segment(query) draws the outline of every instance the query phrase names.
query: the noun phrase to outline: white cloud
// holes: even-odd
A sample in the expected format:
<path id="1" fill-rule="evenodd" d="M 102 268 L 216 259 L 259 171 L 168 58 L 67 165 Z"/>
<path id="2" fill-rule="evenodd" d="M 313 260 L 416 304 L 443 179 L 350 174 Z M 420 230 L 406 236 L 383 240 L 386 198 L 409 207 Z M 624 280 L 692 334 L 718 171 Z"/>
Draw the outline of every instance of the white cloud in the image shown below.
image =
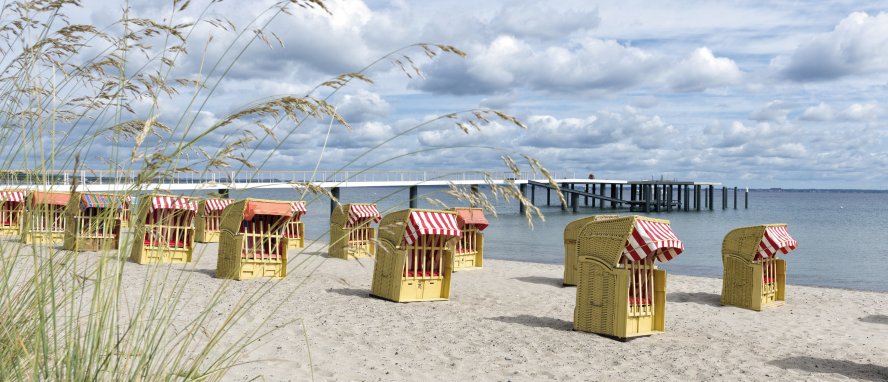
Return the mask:
<path id="1" fill-rule="evenodd" d="M 872 120 L 876 118 L 881 111 L 880 107 L 875 104 L 859 104 L 855 103 L 855 104 L 850 105 L 837 115 L 844 120 L 856 121 Z"/>
<path id="2" fill-rule="evenodd" d="M 816 36 L 801 44 L 791 55 L 776 57 L 772 62 L 772 67 L 785 77 L 797 81 L 837 79 L 844 76 L 888 70 L 888 13 L 880 13 L 874 17 L 862 12 L 854 12 L 841 21 L 832 32 Z"/>
<path id="3" fill-rule="evenodd" d="M 801 117 L 802 120 L 811 121 L 828 121 L 833 119 L 835 115 L 833 108 L 829 105 L 821 101 L 818 105 L 809 107 L 804 111 Z"/>
<path id="4" fill-rule="evenodd" d="M 742 73 L 735 62 L 729 58 L 717 57 L 706 47 L 697 49 L 688 57 L 679 62 L 667 75 L 667 81 L 672 89 L 679 91 L 701 91 L 707 88 L 735 84 L 741 79 Z"/>
<path id="5" fill-rule="evenodd" d="M 760 121 L 782 122 L 786 121 L 789 112 L 789 108 L 783 101 L 777 100 L 769 102 L 764 108 L 751 112 L 749 118 L 756 121 Z"/>

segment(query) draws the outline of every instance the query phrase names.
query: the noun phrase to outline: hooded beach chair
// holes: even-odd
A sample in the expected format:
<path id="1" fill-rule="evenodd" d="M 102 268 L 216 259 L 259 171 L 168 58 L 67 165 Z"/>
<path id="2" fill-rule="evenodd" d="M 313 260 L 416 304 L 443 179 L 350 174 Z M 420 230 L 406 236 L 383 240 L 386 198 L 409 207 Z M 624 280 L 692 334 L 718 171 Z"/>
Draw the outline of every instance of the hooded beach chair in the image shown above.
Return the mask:
<path id="1" fill-rule="evenodd" d="M 235 201 L 231 199 L 224 199 L 212 198 L 201 200 L 198 204 L 198 209 L 197 216 L 195 220 L 195 241 L 203 243 L 212 242 L 219 242 L 219 235 L 221 227 L 221 218 L 223 209 Z"/>
<path id="2" fill-rule="evenodd" d="M 16 236 L 20 236 L 22 232 L 23 218 L 25 199 L 25 192 L 14 190 L 0 190 L 0 235 Z"/>
<path id="3" fill-rule="evenodd" d="M 287 253 L 288 245 L 285 230 L 293 215 L 290 203 L 285 201 L 247 199 L 232 203 L 223 210 L 217 264 L 216 277 L 241 280 L 259 277 L 285 277 L 287 272 Z"/>
<path id="4" fill-rule="evenodd" d="M 683 245 L 670 228 L 669 221 L 637 216 L 628 216 L 589 222 L 581 228 L 577 236 L 578 271 L 576 301 L 574 316 L 574 329 L 625 339 L 632 337 L 663 333 L 665 329 L 665 299 L 666 273 L 655 266 L 654 261 L 667 262 L 682 252 Z"/>
<path id="5" fill-rule="evenodd" d="M 721 303 L 759 311 L 771 307 L 783 305 L 785 301 L 786 261 L 776 257 L 778 253 L 785 254 L 796 248 L 798 244 L 788 233 L 786 224 L 769 224 L 734 229 L 726 235 L 723 242 L 722 253 L 724 268 Z"/>
<path id="6" fill-rule="evenodd" d="M 564 230 L 563 236 L 564 240 L 564 268 L 563 285 L 568 286 L 576 286 L 577 272 L 578 267 L 577 258 L 577 240 L 578 234 L 582 227 L 591 222 L 613 218 L 618 218 L 618 215 L 594 215 L 573 221 L 567 224 Z"/>
<path id="7" fill-rule="evenodd" d="M 454 254 L 453 270 L 456 271 L 466 269 L 478 269 L 482 267 L 483 263 L 483 258 L 484 236 L 482 232 L 489 224 L 481 208 L 470 208 L 456 207 L 448 210 L 455 212 L 458 225 L 461 231 L 460 239 L 456 243 Z"/>
<path id="8" fill-rule="evenodd" d="M 74 193 L 70 199 L 65 212 L 66 216 L 66 223 L 64 245 L 65 249 L 75 251 L 97 251 L 115 249 L 119 248 L 120 231 L 121 227 L 120 212 L 122 208 L 122 196 L 113 194 L 91 193 Z"/>
<path id="9" fill-rule="evenodd" d="M 132 211 L 133 199 L 131 195 L 126 195 L 121 198 L 122 206 L 120 212 L 121 228 L 129 228 L 132 224 Z"/>
<path id="10" fill-rule="evenodd" d="M 151 195 L 141 199 L 138 209 L 134 227 L 134 237 L 130 259 L 138 264 L 145 264 L 153 262 L 176 263 L 191 262 L 194 246 L 194 230 L 193 225 L 197 209 L 197 203 L 188 198 L 165 195 Z"/>
<path id="11" fill-rule="evenodd" d="M 288 246 L 295 248 L 304 248 L 304 226 L 301 218 L 307 211 L 306 205 L 304 201 L 296 201 L 294 202 L 289 202 L 291 207 L 292 217 L 286 226 L 285 235 L 288 239 Z"/>
<path id="12" fill-rule="evenodd" d="M 354 258 L 373 257 L 376 253 L 376 230 L 371 224 L 380 222 L 381 217 L 375 204 L 352 203 L 337 206 L 331 216 L 329 254 L 332 257 L 345 259 Z"/>
<path id="13" fill-rule="evenodd" d="M 60 244 L 64 243 L 67 222 L 65 212 L 72 194 L 65 192 L 55 192 L 33 191 L 26 196 L 25 213 L 22 230 L 22 241 L 27 244 L 33 243 Z"/>
<path id="14" fill-rule="evenodd" d="M 454 212 L 416 209 L 406 209 L 384 215 L 379 226 L 379 238 L 371 290 L 371 295 L 397 302 L 449 300 L 452 267 L 453 243 L 461 235 Z"/>

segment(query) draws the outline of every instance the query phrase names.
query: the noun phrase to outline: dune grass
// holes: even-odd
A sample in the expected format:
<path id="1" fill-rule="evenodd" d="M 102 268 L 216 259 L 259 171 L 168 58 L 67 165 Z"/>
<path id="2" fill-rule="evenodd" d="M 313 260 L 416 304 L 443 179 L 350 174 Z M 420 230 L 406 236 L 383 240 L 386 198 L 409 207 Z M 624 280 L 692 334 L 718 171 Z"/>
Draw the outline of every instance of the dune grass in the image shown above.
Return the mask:
<path id="1" fill-rule="evenodd" d="M 379 64 L 393 64 L 409 76 L 421 74 L 410 54 L 420 54 L 431 60 L 442 54 L 466 56 L 460 49 L 444 44 L 416 44 L 395 50 L 358 71 L 334 77 L 302 95 L 284 95 L 236 106 L 234 112 L 203 126 L 196 119 L 247 49 L 255 43 L 276 45 L 279 38 L 265 31 L 272 21 L 293 12 L 330 12 L 322 0 L 282 1 L 270 7 L 246 25 L 237 26 L 213 12 L 214 2 L 173 1 L 168 14 L 150 18 L 133 17 L 123 2 L 119 20 L 103 27 L 72 23 L 66 14 L 79 5 L 77 0 L 6 2 L 0 13 L 0 69 L 0 115 L 0 171 L 8 182 L 67 192 L 82 191 L 86 177 L 122 171 L 132 185 L 119 194 L 138 198 L 150 193 L 149 184 L 185 172 L 203 174 L 225 167 L 236 173 L 258 171 L 268 166 L 270 157 L 258 154 L 257 147 L 270 139 L 277 141 L 276 149 L 304 124 L 330 120 L 330 128 L 350 128 L 331 103 L 340 90 L 354 82 L 373 83 L 366 71 Z M 243 325 L 245 315 L 279 280 L 257 281 L 231 302 L 229 282 L 221 282 L 203 307 L 184 315 L 193 267 L 160 265 L 140 266 L 128 262 L 132 239 L 125 230 L 118 249 L 104 249 L 98 253 L 71 251 L 43 243 L 23 243 L 15 238 L 0 239 L 0 375 L 13 380 L 179 379 L 218 380 L 241 361 L 245 350 L 278 328 L 266 328 L 267 317 L 254 325 Z M 479 109 L 447 114 L 421 123 L 371 148 L 341 167 L 341 171 L 395 139 L 441 121 L 450 121 L 462 132 L 483 128 L 492 118 L 524 128 L 518 119 L 498 111 Z M 215 62 L 206 62 L 205 49 L 190 43 L 199 25 L 209 25 L 228 37 Z M 493 198 L 516 199 L 527 206 L 528 216 L 543 216 L 524 197 L 513 183 L 497 184 L 487 175 Z M 448 194 L 457 199 L 495 211 L 487 196 L 453 185 Z M 293 185 L 302 199 L 332 197 L 328 191 L 310 182 Z M 185 100 L 187 113 L 174 117 L 162 115 L 162 100 Z M 137 296 L 124 293 L 127 272 L 142 272 L 146 274 Z M 177 64 L 189 56 L 199 63 L 196 73 L 177 79 Z M 49 215 L 46 205 L 30 209 L 25 220 Z M 519 167 L 507 150 L 502 150 L 505 165 L 517 175 Z M 113 224 L 118 217 L 108 211 L 91 224 Z M 202 142 L 224 132 L 226 139 L 220 148 Z M 540 163 L 527 156 L 528 167 L 551 179 Z M 290 265 L 318 269 L 323 261 Z M 398 158 L 388 158 L 362 170 L 370 170 Z M 74 176 L 66 177 L 56 169 L 75 169 Z M 192 22 L 175 23 L 187 11 Z"/>

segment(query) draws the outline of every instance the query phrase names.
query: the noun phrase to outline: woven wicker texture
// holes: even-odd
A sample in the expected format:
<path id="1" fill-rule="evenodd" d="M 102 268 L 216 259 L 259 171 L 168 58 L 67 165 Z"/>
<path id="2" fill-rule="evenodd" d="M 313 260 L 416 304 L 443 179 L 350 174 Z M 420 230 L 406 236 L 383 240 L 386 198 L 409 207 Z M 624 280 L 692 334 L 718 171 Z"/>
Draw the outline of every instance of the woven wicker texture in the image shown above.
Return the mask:
<path id="1" fill-rule="evenodd" d="M 602 220 L 590 219 L 577 230 L 576 254 L 578 263 L 576 305 L 574 315 L 574 329 L 620 338 L 625 338 L 662 333 L 665 329 L 665 299 L 666 273 L 653 267 L 654 258 L 650 257 L 642 262 L 631 262 L 621 261 L 623 251 L 637 220 L 641 219 L 668 224 L 668 221 L 638 216 L 629 216 Z"/>
<path id="2" fill-rule="evenodd" d="M 222 216 L 219 249 L 217 260 L 216 277 L 241 280 L 259 277 L 285 277 L 287 272 L 287 239 L 284 235 L 284 230 L 291 217 L 287 216 L 271 216 L 258 215 L 251 221 L 244 220 L 244 216 L 248 203 L 255 201 L 267 203 L 281 203 L 289 206 L 289 202 L 270 200 L 247 199 L 232 203 L 223 210 Z M 267 223 L 260 225 L 259 229 L 255 229 L 256 222 Z M 255 227 L 248 230 L 243 227 Z"/>
<path id="3" fill-rule="evenodd" d="M 121 227 L 119 195 L 98 193 L 78 193 L 71 194 L 65 213 L 66 223 L 63 247 L 68 250 L 77 251 L 97 251 L 115 249 L 119 247 Z M 81 198 L 84 195 L 109 201 L 108 208 L 81 208 Z"/>
<path id="4" fill-rule="evenodd" d="M 413 209 L 406 209 L 387 214 L 381 219 L 379 227 L 379 238 L 371 290 L 371 295 L 397 302 L 449 300 L 453 256 L 452 247 L 457 238 L 433 235 L 422 235 L 414 245 L 407 245 L 403 242 L 410 213 L 418 211 L 454 214 L 453 212 Z M 420 257 L 422 261 L 422 267 L 418 266 Z M 425 262 L 427 258 L 432 260 Z"/>
<path id="5" fill-rule="evenodd" d="M 582 227 L 591 222 L 595 221 L 616 218 L 620 215 L 594 215 L 573 221 L 567 224 L 563 232 L 564 242 L 564 280 L 562 284 L 572 286 L 576 285 L 577 273 L 578 268 L 577 259 L 577 241 L 578 235 Z"/>
<path id="6" fill-rule="evenodd" d="M 785 227 L 785 224 L 769 224 L 737 228 L 729 232 L 723 240 L 722 255 L 724 270 L 721 303 L 759 311 L 771 307 L 783 305 L 785 301 L 786 266 L 784 259 L 769 259 L 755 260 L 763 236 L 767 227 Z"/>
<path id="7" fill-rule="evenodd" d="M 458 217 L 457 221 L 460 225 L 462 235 L 455 245 L 454 252 L 453 271 L 475 269 L 480 269 L 483 265 L 484 243 L 484 235 L 481 228 L 473 224 L 465 224 L 464 220 Z M 459 215 L 460 211 L 471 211 L 473 216 L 479 216 L 483 217 L 483 209 L 477 208 L 458 207 L 449 209 L 446 211 L 453 211 Z M 485 221 L 484 227 L 487 226 Z"/>
<path id="8" fill-rule="evenodd" d="M 135 221 L 133 227 L 133 238 L 130 259 L 138 264 L 159 263 L 184 263 L 191 262 L 194 248 L 194 229 L 195 215 L 194 211 L 176 210 L 170 210 L 159 213 L 155 212 L 151 220 L 157 217 L 159 221 L 149 221 L 151 201 L 154 197 L 179 197 L 163 194 L 152 194 L 142 198 L 137 208 Z"/>
<path id="9" fill-rule="evenodd" d="M 21 240 L 27 244 L 38 243 L 36 244 L 56 245 L 64 243 L 66 220 L 65 210 L 67 207 L 67 201 L 64 205 L 46 204 L 43 201 L 48 198 L 61 201 L 70 199 L 70 195 L 66 193 L 61 193 L 31 192 L 27 194 L 21 232 Z"/>
<path id="10" fill-rule="evenodd" d="M 376 230 L 372 225 L 374 220 L 369 218 L 358 221 L 358 225 L 349 225 L 349 216 L 353 205 L 366 206 L 375 206 L 375 204 L 355 203 L 350 204 L 343 204 L 334 209 L 331 215 L 330 231 L 329 254 L 332 257 L 344 259 L 355 258 L 363 258 L 375 256 L 377 243 Z"/>

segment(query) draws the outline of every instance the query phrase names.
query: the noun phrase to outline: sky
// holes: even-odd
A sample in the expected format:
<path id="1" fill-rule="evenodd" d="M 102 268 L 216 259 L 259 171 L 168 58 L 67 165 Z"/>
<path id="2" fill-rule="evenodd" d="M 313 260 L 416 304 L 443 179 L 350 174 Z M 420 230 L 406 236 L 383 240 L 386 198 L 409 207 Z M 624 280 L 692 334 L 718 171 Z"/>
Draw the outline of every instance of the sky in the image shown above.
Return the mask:
<path id="1" fill-rule="evenodd" d="M 728 186 L 751 187 L 888 189 L 888 3 L 860 1 L 787 2 L 759 1 L 718 2 L 706 1 L 657 2 L 643 1 L 432 1 L 330 0 L 330 14 L 314 9 L 293 8 L 290 15 L 269 16 L 272 1 L 224 2 L 212 5 L 204 16 L 225 18 L 246 31 L 262 24 L 284 44 L 255 42 L 248 46 L 234 34 L 199 22 L 188 40 L 190 55 L 177 62 L 177 77 L 216 78 L 218 84 L 202 107 L 184 102 L 190 94 L 160 101 L 161 119 L 173 124 L 180 115 L 192 116 L 197 127 L 206 126 L 258 100 L 281 95 L 301 95 L 332 76 L 361 69 L 390 52 L 415 43 L 450 44 L 468 53 L 466 58 L 445 54 L 429 60 L 418 48 L 401 51 L 415 61 L 423 76 L 407 77 L 392 60 L 383 60 L 366 71 L 375 84 L 352 84 L 329 98 L 352 128 L 316 119 L 295 128 L 291 122 L 275 126 L 279 143 L 267 140 L 250 155 L 267 169 L 300 170 L 322 169 L 451 170 L 506 171 L 501 155 L 531 155 L 557 174 L 631 180 L 658 178 L 722 182 Z M 416 130 L 412 128 L 446 113 L 489 107 L 516 116 L 527 128 L 496 120 L 465 133 L 451 121 L 430 123 Z M 118 1 L 87 0 L 72 17 L 98 26 L 111 25 L 122 9 Z M 169 2 L 130 0 L 133 15 L 158 18 L 172 14 Z M 233 138 L 232 131 L 219 131 L 202 143 L 211 149 Z M 189 11 L 174 14 L 177 21 L 196 21 L 203 6 L 192 5 Z M 210 70 L 215 63 L 232 64 L 224 76 Z M 96 147 L 87 157 L 98 158 L 107 147 Z M 235 60 L 225 49 L 233 45 L 240 54 Z"/>

